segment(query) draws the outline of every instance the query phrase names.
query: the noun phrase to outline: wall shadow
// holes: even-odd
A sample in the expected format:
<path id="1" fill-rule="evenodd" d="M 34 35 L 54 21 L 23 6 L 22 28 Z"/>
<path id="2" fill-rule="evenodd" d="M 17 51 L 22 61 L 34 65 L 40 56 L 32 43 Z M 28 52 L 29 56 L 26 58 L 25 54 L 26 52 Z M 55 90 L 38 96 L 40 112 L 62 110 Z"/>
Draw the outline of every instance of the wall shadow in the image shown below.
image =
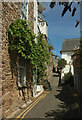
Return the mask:
<path id="1" fill-rule="evenodd" d="M 53 75 L 53 77 L 59 77 L 59 75 Z"/>
<path id="2" fill-rule="evenodd" d="M 9 50 L 9 57 L 10 57 L 9 60 L 10 60 L 10 70 L 11 70 L 11 76 L 13 81 L 14 80 L 15 82 L 13 83 L 13 86 L 16 86 L 17 91 L 19 91 L 18 93 L 19 93 L 19 97 L 21 97 L 21 95 L 22 95 L 22 100 L 24 100 L 25 103 L 26 103 L 26 98 L 25 98 L 25 89 L 27 89 L 27 87 L 24 86 L 23 87 L 19 87 L 19 85 L 18 85 L 18 77 L 20 76 L 18 75 L 19 73 L 18 72 L 19 72 L 19 65 L 18 65 L 19 64 L 18 54 L 16 50 L 13 50 L 11 51 Z M 12 89 L 14 88 L 14 87 Z M 22 94 L 21 94 L 22 93 Z"/>
<path id="3" fill-rule="evenodd" d="M 54 120 L 68 119 L 71 120 L 69 119 L 77 120 L 75 119 L 80 120 L 81 120 L 81 117 L 79 111 L 76 107 L 76 103 L 70 89 L 70 86 L 66 85 L 67 86 L 63 86 L 61 90 L 60 88 L 55 91 L 57 91 L 57 95 L 54 95 L 54 98 L 55 96 L 58 100 L 62 101 L 61 102 L 56 109 L 54 107 L 54 110 L 51 110 L 45 113 L 45 117 L 48 118 L 54 118 Z"/>
<path id="4" fill-rule="evenodd" d="M 12 80 L 13 79 L 16 79 L 17 87 L 18 85 L 18 55 L 16 51 L 14 50 L 11 51 L 9 50 L 10 63 L 10 67 L 12 76 Z M 15 75 L 15 78 L 14 77 Z"/>

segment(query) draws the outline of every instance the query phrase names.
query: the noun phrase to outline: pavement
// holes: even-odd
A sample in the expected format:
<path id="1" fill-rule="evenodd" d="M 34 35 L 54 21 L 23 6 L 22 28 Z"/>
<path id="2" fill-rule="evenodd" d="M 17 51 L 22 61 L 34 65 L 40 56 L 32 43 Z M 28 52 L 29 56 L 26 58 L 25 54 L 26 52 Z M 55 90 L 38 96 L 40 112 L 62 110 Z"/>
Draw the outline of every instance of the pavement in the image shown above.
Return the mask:
<path id="1" fill-rule="evenodd" d="M 17 119 L 16 120 L 20 118 L 21 118 L 21 120 L 24 118 L 28 119 L 33 118 L 33 120 L 36 118 L 37 118 L 37 120 L 41 118 L 46 118 L 44 119 L 50 118 L 54 118 L 54 120 L 56 120 L 71 119 L 76 120 L 74 119 L 81 120 L 80 116 L 80 112 L 78 104 L 75 99 L 74 95 L 72 94 L 71 87 L 68 85 L 62 86 L 58 86 L 59 78 L 58 76 L 52 76 L 52 79 L 50 81 L 51 87 L 52 85 L 52 90 L 48 92 L 49 91 L 46 91 L 32 102 L 32 103 L 25 108 L 20 110 L 20 112 L 19 112 L 13 117 Z"/>

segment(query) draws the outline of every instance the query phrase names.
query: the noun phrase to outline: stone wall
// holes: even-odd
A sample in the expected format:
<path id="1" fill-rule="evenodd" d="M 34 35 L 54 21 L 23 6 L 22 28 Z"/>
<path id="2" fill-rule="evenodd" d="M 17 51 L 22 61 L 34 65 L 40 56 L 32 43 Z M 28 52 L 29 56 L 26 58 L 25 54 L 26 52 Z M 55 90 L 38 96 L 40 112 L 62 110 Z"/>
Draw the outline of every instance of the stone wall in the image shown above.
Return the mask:
<path id="1" fill-rule="evenodd" d="M 1 100 L 2 92 L 2 15 L 1 17 L 2 13 L 2 3 L 0 1 L 0 17 L 1 15 L 0 20 L 0 120 L 2 117 L 2 106 L 1 108 L 2 102 L 2 98 Z"/>
<path id="2" fill-rule="evenodd" d="M 30 28 L 33 32 L 34 30 L 34 3 L 33 2 L 29 2 L 28 5 L 28 20 L 30 24 Z"/>
<path id="3" fill-rule="evenodd" d="M 14 63 L 12 63 L 12 64 L 16 64 L 15 68 L 13 68 L 17 70 L 17 71 L 15 71 L 16 74 L 12 73 L 12 72 L 11 68 L 12 69 L 11 61 L 10 57 L 11 57 L 9 53 L 8 46 L 8 33 L 7 33 L 9 25 L 15 20 L 20 18 L 20 3 L 13 3 L 3 2 L 2 5 L 2 31 L 3 35 L 2 33 L 2 54 L 3 52 L 2 61 L 2 116 L 5 117 L 10 113 L 10 110 L 12 113 L 12 106 L 14 102 L 15 101 L 16 101 L 18 94 L 16 90 L 17 90 L 16 83 L 17 76 L 18 72 L 17 73 L 18 70 L 17 63 L 15 62 L 17 62 L 16 58 L 17 60 L 16 54 L 13 55 L 13 59 Z"/>
<path id="4" fill-rule="evenodd" d="M 53 66 L 53 60 L 51 54 L 50 55 L 50 61 L 49 59 L 50 63 L 47 67 L 47 70 L 44 72 L 47 73 L 48 77 L 48 81 L 50 82 L 52 78 Z M 43 39 L 48 46 L 47 38 L 45 34 L 43 37 Z M 44 79 L 46 79 L 45 76 Z M 48 51 L 49 53 L 49 48 Z"/>
<path id="5" fill-rule="evenodd" d="M 51 56 L 50 61 L 50 65 L 48 67 L 48 81 L 50 82 L 52 78 L 53 72 L 53 61 Z"/>
<path id="6" fill-rule="evenodd" d="M 19 67 L 18 60 L 19 60 L 17 52 L 15 51 L 12 52 L 8 50 L 8 33 L 7 33 L 9 25 L 15 20 L 20 18 L 21 12 L 21 3 L 13 2 L 14 3 L 10 2 L 3 2 L 2 5 L 2 34 L 3 32 L 2 37 L 2 117 L 8 117 L 11 113 L 15 112 L 18 108 L 26 102 L 27 102 L 28 98 L 32 96 L 32 92 L 31 89 L 32 91 L 31 82 L 31 77 L 28 79 L 30 79 L 29 82 L 30 82 L 28 88 L 28 90 L 24 88 L 25 89 L 18 89 L 18 85 L 17 87 L 18 81 Z M 31 24 L 31 28 L 33 31 L 33 17 L 32 13 L 33 14 L 32 10 L 33 8 L 31 3 L 29 3 L 29 21 Z M 27 73 L 27 77 L 30 73 L 30 76 L 32 76 L 32 71 L 30 71 L 30 66 L 31 65 L 27 64 L 27 70 L 29 65 L 29 71 L 31 72 Z M 28 95 L 29 93 L 29 97 Z"/>
<path id="7" fill-rule="evenodd" d="M 74 73 L 74 87 L 76 90 L 78 94 L 79 106 L 82 112 L 82 69 L 81 65 L 80 56 L 78 54 L 74 54 L 76 55 L 73 55 L 72 59 L 73 59 Z M 77 80 L 78 80 L 78 81 L 77 82 Z"/>
<path id="8" fill-rule="evenodd" d="M 81 63 L 82 61 L 80 61 L 80 107 L 82 113 L 82 70 Z"/>

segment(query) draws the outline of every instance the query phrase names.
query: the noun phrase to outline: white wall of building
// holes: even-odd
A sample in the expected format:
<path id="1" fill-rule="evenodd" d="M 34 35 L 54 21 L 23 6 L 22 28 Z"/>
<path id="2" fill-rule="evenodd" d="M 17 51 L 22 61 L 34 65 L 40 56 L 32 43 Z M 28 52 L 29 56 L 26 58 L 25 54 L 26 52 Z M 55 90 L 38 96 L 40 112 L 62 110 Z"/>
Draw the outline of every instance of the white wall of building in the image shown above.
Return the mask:
<path id="1" fill-rule="evenodd" d="M 73 62 L 71 58 L 71 55 L 73 55 L 73 52 L 62 52 L 62 59 L 65 59 L 67 62 L 67 64 L 64 69 L 62 69 L 61 79 L 62 78 L 63 78 L 65 73 L 68 73 L 70 69 L 71 66 L 71 73 L 74 74 L 74 72 L 72 62 Z"/>
<path id="2" fill-rule="evenodd" d="M 38 7 L 37 0 L 34 0 L 34 33 L 37 37 L 38 33 Z M 37 95 L 37 81 L 36 74 L 37 76 L 37 71 L 36 69 L 35 75 L 33 77 L 33 84 L 34 82 L 33 91 L 33 97 L 36 97 Z M 36 37 L 35 39 L 36 44 L 37 42 Z"/>
<path id="3" fill-rule="evenodd" d="M 41 33 L 45 34 L 48 38 L 48 27 L 46 21 L 42 21 L 44 22 L 39 22 L 39 26 Z"/>
<path id="4" fill-rule="evenodd" d="M 37 28 L 38 24 L 38 7 L 37 0 L 34 0 L 34 32 L 37 36 L 38 34 L 38 26 Z"/>

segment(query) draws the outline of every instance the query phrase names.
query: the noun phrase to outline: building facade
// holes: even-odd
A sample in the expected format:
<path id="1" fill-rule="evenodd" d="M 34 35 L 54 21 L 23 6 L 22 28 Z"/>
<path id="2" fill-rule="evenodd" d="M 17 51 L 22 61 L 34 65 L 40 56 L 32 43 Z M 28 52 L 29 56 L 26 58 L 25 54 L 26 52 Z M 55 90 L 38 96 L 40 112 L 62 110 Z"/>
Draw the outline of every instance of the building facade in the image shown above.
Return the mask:
<path id="1" fill-rule="evenodd" d="M 3 2 L 1 3 L 2 9 L 2 34 L 2 48 L 0 54 L 0 56 L 2 59 L 1 63 L 2 67 L 1 66 L 2 75 L 1 79 L 2 79 L 2 116 L 3 118 L 12 117 L 12 113 L 14 114 L 17 112 L 18 108 L 22 106 L 25 102 L 25 105 L 29 99 L 30 100 L 31 97 L 36 97 L 36 94 L 38 90 L 42 93 L 43 89 L 42 85 L 40 86 L 37 85 L 37 80 L 33 75 L 33 70 L 30 62 L 27 61 L 21 57 L 18 57 L 18 55 L 16 51 L 10 51 L 8 48 L 9 43 L 8 40 L 8 29 L 11 23 L 17 19 L 28 20 L 30 24 L 30 29 L 34 32 L 37 37 L 38 33 L 43 33 L 44 35 L 43 41 L 44 40 L 48 45 L 47 39 L 48 35 L 47 34 L 47 25 L 46 21 L 44 21 L 40 23 L 39 18 L 39 13 L 41 14 L 44 9 L 45 11 L 45 8 L 36 0 L 33 2 L 12 2 Z M 44 28 L 42 32 L 42 27 Z M 34 86 L 33 83 L 33 82 L 35 82 Z M 37 43 L 36 39 L 35 40 Z M 50 69 L 49 67 L 49 69 L 48 72 Z M 11 117 L 10 115 L 11 113 Z"/>
<path id="2" fill-rule="evenodd" d="M 67 62 L 67 64 L 64 69 L 62 69 L 61 79 L 63 79 L 65 73 L 67 73 L 71 70 L 72 75 L 74 75 L 74 71 L 72 62 L 74 61 L 71 59 L 71 57 L 74 53 L 74 50 L 79 48 L 79 45 L 80 39 L 65 39 L 67 40 L 63 40 L 62 49 L 60 52 L 61 52 L 62 59 L 65 59 Z"/>
<path id="3" fill-rule="evenodd" d="M 58 64 L 58 62 L 57 55 L 53 55 L 53 72 L 57 72 Z"/>
<path id="4" fill-rule="evenodd" d="M 1 70 L 2 76 L 0 77 L 2 82 L 2 98 L 1 96 L 2 102 L 2 117 L 5 118 L 12 117 L 12 113 L 14 114 L 17 112 L 18 108 L 25 104 L 29 101 L 31 97 L 36 97 L 37 95 L 37 91 L 39 91 L 39 93 L 43 92 L 43 86 L 41 85 L 37 85 L 37 80 L 34 74 L 34 77 L 33 75 L 33 69 L 31 64 L 30 61 L 26 61 L 25 59 L 20 56 L 18 58 L 18 55 L 16 51 L 10 51 L 8 47 L 9 46 L 8 35 L 8 29 L 12 22 L 18 19 L 27 20 L 30 24 L 30 28 L 34 33 L 37 37 L 38 33 L 43 33 L 44 36 L 43 39 L 48 45 L 47 38 L 48 37 L 47 28 L 48 26 L 46 21 L 41 19 L 40 15 L 45 9 L 41 3 L 36 0 L 33 2 L 29 2 L 29 0 L 25 2 L 3 2 L 0 4 L 2 7 L 2 18 L 0 21 L 0 22 L 2 25 L 2 42 L 2 48 L 0 52 L 1 64 Z M 48 74 L 52 71 L 51 68 L 51 66 L 48 66 L 47 70 Z M 36 42 L 37 42 L 36 38 L 35 41 Z M 33 82 L 35 83 L 33 86 Z M 50 75 L 49 78 L 51 77 Z M 11 113 L 11 117 L 10 115 Z M 37 75 L 37 72 L 36 73 Z"/>
<path id="5" fill-rule="evenodd" d="M 78 53 L 74 53 L 72 56 L 73 63 L 74 71 L 74 86 L 78 93 L 79 95 L 80 93 L 80 57 Z"/>
<path id="6" fill-rule="evenodd" d="M 79 102 L 79 106 L 82 112 L 82 79 L 81 81 L 82 77 L 82 70 L 81 63 L 80 59 L 81 61 L 79 53 L 76 51 L 74 51 L 74 54 L 72 56 L 74 71 L 74 87 L 76 91 L 78 98 Z"/>
<path id="7" fill-rule="evenodd" d="M 10 52 L 8 48 L 8 29 L 11 23 L 16 20 L 18 19 L 22 19 L 24 20 L 29 19 L 29 21 L 31 24 L 30 30 L 34 31 L 34 3 L 30 3 L 22 2 L 24 3 L 18 2 L 3 2 L 1 3 L 2 7 L 2 116 L 3 118 L 8 117 L 11 113 L 16 111 L 17 109 L 18 108 L 26 102 L 28 101 L 29 97 L 33 96 L 32 95 L 32 77 L 31 64 L 30 64 L 22 58 L 19 59 L 16 51 L 14 51 Z M 26 81 L 27 78 L 28 80 L 28 89 L 24 86 Z M 28 68 L 28 72 L 27 70 Z"/>

